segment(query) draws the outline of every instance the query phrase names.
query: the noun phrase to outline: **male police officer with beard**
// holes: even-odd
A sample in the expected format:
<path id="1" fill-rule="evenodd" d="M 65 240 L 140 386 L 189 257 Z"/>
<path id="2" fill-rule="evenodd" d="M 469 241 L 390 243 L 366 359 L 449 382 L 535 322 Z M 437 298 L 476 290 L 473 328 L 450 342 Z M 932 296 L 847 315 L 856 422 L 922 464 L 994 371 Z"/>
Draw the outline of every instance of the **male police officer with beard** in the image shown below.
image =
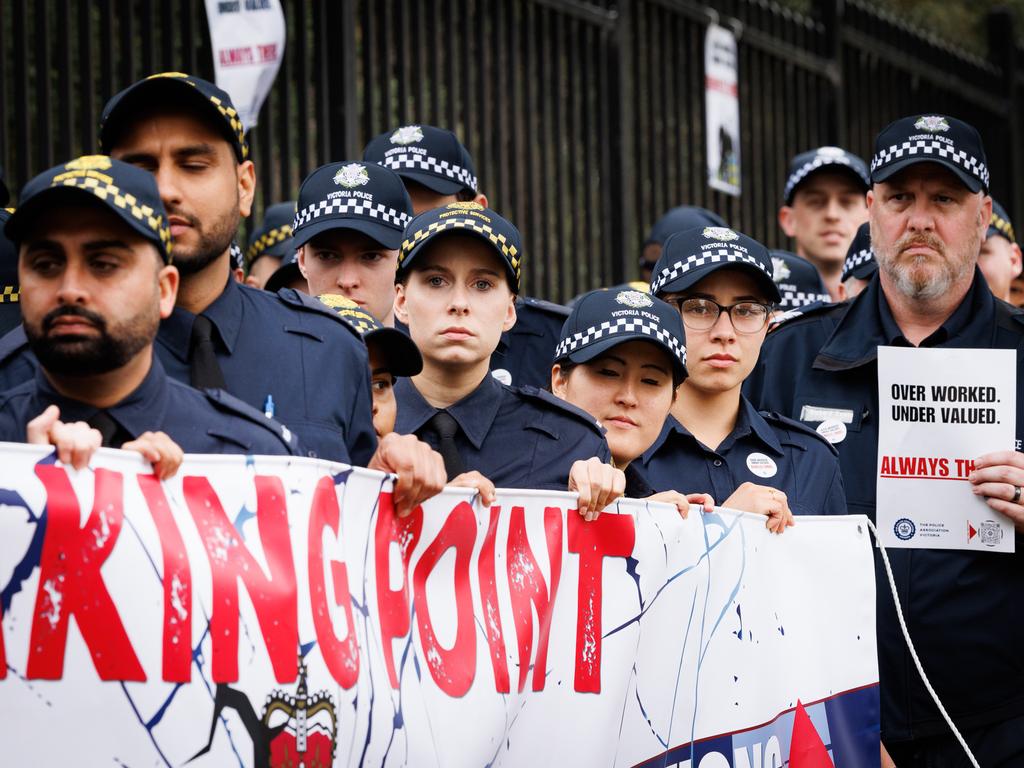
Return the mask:
<path id="1" fill-rule="evenodd" d="M 839 453 L 849 511 L 874 516 L 879 421 L 877 347 L 902 346 L 1016 349 L 1019 363 L 1024 360 L 1024 313 L 994 299 L 976 264 L 980 246 L 990 220 L 989 173 L 980 136 L 971 125 L 941 115 L 915 115 L 892 122 L 877 136 L 867 197 L 871 244 L 880 269 L 855 299 L 785 323 L 766 340 L 758 368 L 749 381 L 751 399 L 760 406 L 809 423 L 841 422 L 845 429 L 827 429 Z M 979 458 L 969 480 L 993 511 L 1013 519 L 1018 531 L 1017 555 L 952 550 L 900 549 L 890 551 L 899 597 L 921 661 L 937 693 L 982 765 L 1024 765 L 1024 616 L 1019 607 L 1024 588 L 1024 498 L 1024 454 L 999 451 Z M 878 629 L 882 740 L 897 765 L 960 766 L 968 762 L 916 673 L 899 627 L 885 574 L 878 568 Z M 1017 433 L 1024 429 L 1024 394 L 1018 390 Z"/>

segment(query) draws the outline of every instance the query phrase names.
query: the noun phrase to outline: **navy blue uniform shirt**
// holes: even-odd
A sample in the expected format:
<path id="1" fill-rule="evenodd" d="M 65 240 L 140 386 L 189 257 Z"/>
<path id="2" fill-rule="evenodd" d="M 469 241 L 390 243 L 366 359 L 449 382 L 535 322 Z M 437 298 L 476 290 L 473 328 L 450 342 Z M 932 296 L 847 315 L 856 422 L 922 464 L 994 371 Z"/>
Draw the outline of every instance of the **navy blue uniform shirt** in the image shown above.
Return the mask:
<path id="1" fill-rule="evenodd" d="M 597 457 L 605 462 L 610 461 L 610 452 L 602 430 L 594 419 L 584 412 L 544 391 L 531 388 L 522 389 L 505 386 L 488 374 L 474 391 L 447 409 L 460 428 L 455 440 L 467 471 L 476 470 L 491 480 L 497 487 L 566 491 L 571 466 L 577 460 Z M 415 434 L 437 450 L 439 446 L 435 434 L 425 423 L 438 411 L 425 400 L 409 379 L 399 379 L 395 391 L 398 407 L 395 431 L 401 434 Z"/>
<path id="2" fill-rule="evenodd" d="M 197 390 L 169 378 L 158 360 L 154 358 L 151 368 L 139 386 L 125 398 L 106 411 L 133 440 L 147 431 L 163 431 L 187 453 L 273 455 L 300 455 L 301 451 L 295 437 L 289 430 L 221 390 Z M 25 442 L 26 425 L 53 403 L 60 408 L 63 422 L 86 421 L 98 412 L 96 407 L 65 397 L 52 388 L 40 369 L 32 379 L 0 395 L 0 441 Z"/>
<path id="3" fill-rule="evenodd" d="M 1024 612 L 1020 609 L 1024 588 L 1024 537 L 1017 535 L 1015 555 L 951 550 L 897 549 L 889 551 L 900 599 L 922 663 L 942 701 L 958 726 L 969 728 L 990 724 L 1024 713 Z M 855 300 L 783 324 L 766 338 L 758 366 L 748 381 L 750 399 L 761 407 L 787 414 L 813 426 L 828 418 L 843 421 L 848 432 L 838 448 L 849 511 L 875 517 L 878 427 L 877 346 L 883 345 L 909 346 L 892 317 L 877 276 Z M 903 641 L 886 577 L 876 556 L 877 614 L 883 739 L 897 741 L 928 737 L 948 730 L 919 679 Z M 1016 349 L 1018 362 L 1017 435 L 1024 434 L 1024 370 L 1024 312 L 994 298 L 978 270 L 971 288 L 957 310 L 920 346 Z"/>
<path id="4" fill-rule="evenodd" d="M 706 447 L 671 415 L 656 441 L 636 463 L 654 491 L 709 492 L 718 504 L 722 504 L 745 482 L 777 488 L 786 494 L 790 508 L 794 514 L 847 514 L 839 463 L 835 450 L 816 433 L 799 423 L 771 413 L 759 414 L 745 397 L 741 397 L 740 409 L 734 431 L 714 450 Z"/>
<path id="5" fill-rule="evenodd" d="M 203 312 L 216 328 L 216 351 L 228 392 L 263 412 L 269 395 L 273 402 L 273 417 L 295 432 L 310 455 L 365 467 L 377 447 L 372 422 L 372 406 L 368 358 L 364 344 L 334 312 L 314 299 L 287 288 L 275 294 L 245 286 L 230 278 L 222 294 Z M 189 349 L 194 314 L 176 307 L 172 315 L 161 323 L 155 349 L 170 376 L 187 384 L 190 380 Z"/>
<path id="6" fill-rule="evenodd" d="M 521 297 L 516 301 L 517 321 L 512 328 L 502 334 L 499 344 L 491 357 L 490 366 L 491 371 L 508 371 L 508 377 L 498 374 L 500 380 L 515 387 L 529 386 L 544 390 L 550 386 L 551 369 L 556 347 L 561 337 L 561 329 L 570 313 L 569 308 L 531 297 Z"/>
<path id="7" fill-rule="evenodd" d="M 365 467 L 376 450 L 376 435 L 373 429 L 369 366 L 365 345 L 345 322 L 315 299 L 288 288 L 274 294 L 242 285 L 230 277 L 222 294 L 204 311 L 216 330 L 216 354 L 229 393 L 263 413 L 271 396 L 273 404 L 272 417 L 297 434 L 308 455 Z M 190 383 L 189 350 L 194 314 L 176 307 L 170 317 L 161 322 L 154 349 L 169 376 L 186 384 Z M 27 343 L 22 326 L 0 339 L 0 392 L 31 379 L 38 364 Z"/>

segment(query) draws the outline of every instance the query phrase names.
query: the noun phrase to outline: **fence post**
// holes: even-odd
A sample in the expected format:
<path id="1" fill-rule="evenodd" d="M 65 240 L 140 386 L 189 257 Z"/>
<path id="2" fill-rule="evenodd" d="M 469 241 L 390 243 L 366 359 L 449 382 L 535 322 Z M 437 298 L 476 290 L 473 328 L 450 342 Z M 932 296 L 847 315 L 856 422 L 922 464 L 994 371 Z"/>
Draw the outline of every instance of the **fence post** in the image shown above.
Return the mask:
<path id="1" fill-rule="evenodd" d="M 611 107 L 609 132 L 612 139 L 615 160 L 611 169 L 612 189 L 616 190 L 610 223 L 611 239 L 620 251 L 612 261 L 612 283 L 620 283 L 632 278 L 634 273 L 630 265 L 635 264 L 638 251 L 638 238 L 635 232 L 635 217 L 634 213 L 636 182 L 634 177 L 633 122 L 620 105 L 633 105 L 632 30 L 632 15 L 629 3 L 621 3 L 618 8 L 614 37 L 617 62 L 613 63 L 608 93 L 604 95 Z"/>
<path id="2" fill-rule="evenodd" d="M 323 162 L 342 159 L 348 157 L 361 157 L 362 146 L 358 130 L 358 111 L 356 95 L 357 17 L 354 0 L 326 0 L 325 8 L 331 42 L 336 45 L 337 57 L 327 51 L 327 87 L 331 97 L 328 105 L 329 125 L 320 128 L 329 131 L 330 157 Z M 332 60 L 338 62 L 331 67 Z"/>
<path id="3" fill-rule="evenodd" d="M 1018 87 L 1017 52 L 1013 15 L 1007 7 L 997 7 L 989 12 L 986 19 L 989 54 L 990 60 L 1002 70 L 1003 94 L 1006 98 L 1007 119 L 1003 137 L 1009 157 L 1005 199 L 999 200 L 1010 213 L 1012 220 L 1019 223 L 1024 221 L 1024 195 L 1019 194 L 1021 182 L 1024 177 L 1024 156 L 1018 147 L 1021 128 L 1021 106 Z"/>
<path id="4" fill-rule="evenodd" d="M 843 32 L 844 0 L 813 0 L 815 15 L 824 26 L 825 50 L 821 52 L 828 62 L 825 73 L 831 85 L 828 131 L 828 138 L 830 142 L 840 146 L 846 146 L 849 139 L 849 129 L 846 118 L 845 97 L 843 79 Z"/>

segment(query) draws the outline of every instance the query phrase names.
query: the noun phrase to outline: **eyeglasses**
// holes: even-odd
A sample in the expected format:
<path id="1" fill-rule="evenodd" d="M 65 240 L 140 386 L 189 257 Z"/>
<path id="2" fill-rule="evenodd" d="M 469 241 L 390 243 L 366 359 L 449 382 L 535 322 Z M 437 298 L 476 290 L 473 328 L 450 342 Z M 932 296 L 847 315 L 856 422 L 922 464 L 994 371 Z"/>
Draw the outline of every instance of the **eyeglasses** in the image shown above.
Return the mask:
<path id="1" fill-rule="evenodd" d="M 734 328 L 739 333 L 751 334 L 761 331 L 767 324 L 771 311 L 771 306 L 763 303 L 746 301 L 727 306 L 721 305 L 711 299 L 674 297 L 666 300 L 677 308 L 681 315 L 684 325 L 693 330 L 710 330 L 717 322 L 723 311 L 727 313 Z"/>

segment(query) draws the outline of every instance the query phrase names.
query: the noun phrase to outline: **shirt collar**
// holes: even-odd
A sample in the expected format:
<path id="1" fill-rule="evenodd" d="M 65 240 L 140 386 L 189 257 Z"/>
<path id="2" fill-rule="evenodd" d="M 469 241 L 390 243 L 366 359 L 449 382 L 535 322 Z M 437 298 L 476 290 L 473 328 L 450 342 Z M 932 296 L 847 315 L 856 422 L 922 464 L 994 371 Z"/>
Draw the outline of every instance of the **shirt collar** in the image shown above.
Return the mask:
<path id="1" fill-rule="evenodd" d="M 718 447 L 717 452 L 725 452 L 741 438 L 751 435 L 778 455 L 782 455 L 784 451 L 774 431 L 745 396 L 741 395 L 739 411 L 736 424 L 732 432 Z M 682 439 L 698 443 L 697 439 L 673 416 L 669 414 L 659 436 L 648 450 L 641 457 L 642 463 L 646 465 L 670 439 Z"/>
<path id="2" fill-rule="evenodd" d="M 979 269 L 976 266 L 974 279 L 964 299 L 938 329 L 921 342 L 920 347 L 934 346 L 955 337 L 966 329 L 971 319 L 978 310 L 983 309 L 984 299 L 983 292 L 990 292 Z M 895 346 L 912 346 L 896 323 L 888 301 L 883 291 L 878 290 L 878 310 L 884 337 L 887 344 Z"/>
<path id="3" fill-rule="evenodd" d="M 164 422 L 168 405 L 168 386 L 166 373 L 155 354 L 150 369 L 138 387 L 115 405 L 104 410 L 135 439 L 147 431 L 152 431 Z M 66 397 L 55 390 L 47 379 L 40 366 L 36 373 L 38 389 L 37 397 L 43 407 L 52 403 L 60 408 L 62 422 L 87 421 L 99 411 L 95 406 Z"/>
<path id="4" fill-rule="evenodd" d="M 480 449 L 493 424 L 501 404 L 504 386 L 488 373 L 478 387 L 461 400 L 445 409 L 455 419 L 463 433 L 476 449 Z M 396 420 L 396 431 L 405 434 L 416 433 L 439 411 L 425 400 L 410 379 L 400 379 L 395 386 L 397 399 L 400 403 Z"/>
<path id="5" fill-rule="evenodd" d="M 228 353 L 232 354 L 242 326 L 244 311 L 244 304 L 242 300 L 242 288 L 230 274 L 223 291 L 202 313 L 209 318 Z M 183 361 L 188 361 L 192 329 L 196 315 L 176 306 L 169 318 L 162 321 L 160 331 L 160 340 Z"/>

